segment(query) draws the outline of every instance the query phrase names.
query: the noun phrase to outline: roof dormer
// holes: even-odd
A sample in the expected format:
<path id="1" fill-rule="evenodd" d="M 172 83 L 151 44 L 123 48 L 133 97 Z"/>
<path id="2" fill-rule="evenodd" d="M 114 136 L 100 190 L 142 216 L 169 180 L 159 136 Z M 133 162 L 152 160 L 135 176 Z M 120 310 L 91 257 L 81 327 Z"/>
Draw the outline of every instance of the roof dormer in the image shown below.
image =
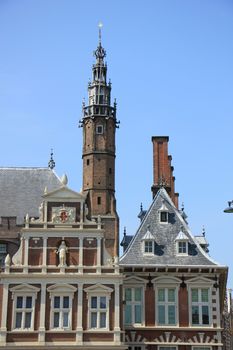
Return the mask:
<path id="1" fill-rule="evenodd" d="M 175 240 L 176 244 L 176 249 L 177 255 L 181 255 L 184 256 L 188 255 L 188 243 L 189 239 L 186 234 L 182 231 L 182 227 L 181 230 L 178 234 Z"/>
<path id="2" fill-rule="evenodd" d="M 159 209 L 158 211 L 159 213 L 159 219 L 160 223 L 168 223 L 168 213 L 169 211 L 166 205 L 165 206 L 165 202 L 163 200 L 162 205 Z"/>

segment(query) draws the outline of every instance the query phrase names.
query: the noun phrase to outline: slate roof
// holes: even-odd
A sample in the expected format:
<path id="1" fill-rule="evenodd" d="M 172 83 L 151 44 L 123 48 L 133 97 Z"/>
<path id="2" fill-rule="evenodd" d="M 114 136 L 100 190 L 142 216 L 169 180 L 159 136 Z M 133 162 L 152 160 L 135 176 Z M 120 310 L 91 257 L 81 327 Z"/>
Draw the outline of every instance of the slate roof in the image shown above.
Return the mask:
<path id="1" fill-rule="evenodd" d="M 27 213 L 32 217 L 38 217 L 39 213 L 38 209 L 42 200 L 42 196 L 47 185 L 48 192 L 61 186 L 61 182 L 55 172 L 49 168 L 25 167 L 2 167 L 0 170 L 0 218 L 3 217 L 17 216 L 17 224 L 22 224 Z"/>
<path id="2" fill-rule="evenodd" d="M 199 243 L 192 234 L 187 224 L 181 215 L 179 211 L 175 206 L 164 188 L 161 188 L 156 195 L 150 208 L 147 212 L 139 228 L 134 237 L 131 241 L 128 247 L 120 259 L 120 266 L 159 266 L 163 265 L 188 266 L 204 266 L 219 265 L 200 247 Z M 181 230 L 181 227 L 188 240 L 188 255 L 186 256 L 177 255 L 176 239 Z M 145 255 L 143 249 L 143 238 L 148 230 L 153 234 L 155 240 L 154 253 L 153 255 Z M 159 209 L 162 207 L 163 201 L 168 209 L 168 223 L 160 223 Z"/>

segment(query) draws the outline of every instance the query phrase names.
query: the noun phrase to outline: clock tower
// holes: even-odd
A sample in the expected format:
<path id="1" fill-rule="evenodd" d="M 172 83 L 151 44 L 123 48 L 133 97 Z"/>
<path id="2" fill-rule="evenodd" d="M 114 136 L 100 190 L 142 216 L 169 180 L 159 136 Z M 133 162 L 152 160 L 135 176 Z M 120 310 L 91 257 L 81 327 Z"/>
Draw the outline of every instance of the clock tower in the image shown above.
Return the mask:
<path id="1" fill-rule="evenodd" d="M 82 118 L 79 125 L 83 128 L 83 151 L 82 155 L 83 163 L 83 193 L 88 192 L 88 199 L 90 215 L 93 217 L 100 215 L 105 224 L 106 236 L 105 238 L 108 242 L 109 247 L 114 255 L 118 255 L 118 216 L 116 211 L 115 188 L 115 133 L 119 123 L 116 118 L 116 101 L 112 106 L 111 101 L 111 81 L 107 82 L 107 65 L 105 61 L 106 52 L 101 43 L 101 26 L 99 29 L 99 42 L 94 54 L 96 61 L 92 68 L 92 80 L 88 85 L 88 104 L 83 103 L 82 114 Z"/>

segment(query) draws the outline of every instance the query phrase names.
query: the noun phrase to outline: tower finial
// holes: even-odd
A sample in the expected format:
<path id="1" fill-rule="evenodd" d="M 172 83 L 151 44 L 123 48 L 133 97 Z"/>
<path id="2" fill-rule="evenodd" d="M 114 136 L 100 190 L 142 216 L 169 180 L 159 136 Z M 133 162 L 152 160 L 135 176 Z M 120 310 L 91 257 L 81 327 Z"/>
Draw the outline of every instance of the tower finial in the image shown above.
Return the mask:
<path id="1" fill-rule="evenodd" d="M 101 21 L 98 23 L 99 31 L 99 44 L 101 44 L 102 33 L 101 30 L 103 26 L 103 24 Z"/>
<path id="2" fill-rule="evenodd" d="M 103 62 L 104 57 L 106 56 L 106 52 L 102 46 L 101 40 L 102 38 L 102 33 L 101 29 L 103 26 L 102 22 L 99 22 L 98 26 L 99 28 L 99 43 L 97 48 L 94 52 L 94 56 L 95 55 L 98 62 Z"/>
<path id="3" fill-rule="evenodd" d="M 53 150 L 51 147 L 50 159 L 48 163 L 48 167 L 52 170 L 55 166 L 55 162 L 53 158 Z"/>

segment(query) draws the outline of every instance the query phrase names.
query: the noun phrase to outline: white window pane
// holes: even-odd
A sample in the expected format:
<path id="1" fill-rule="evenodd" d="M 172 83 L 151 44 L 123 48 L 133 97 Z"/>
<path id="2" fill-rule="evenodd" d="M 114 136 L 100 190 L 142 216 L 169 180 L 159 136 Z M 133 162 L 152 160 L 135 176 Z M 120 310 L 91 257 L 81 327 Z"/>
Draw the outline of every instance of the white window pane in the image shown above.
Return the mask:
<path id="1" fill-rule="evenodd" d="M 92 312 L 91 315 L 91 328 L 96 328 L 97 326 L 97 313 L 96 312 Z"/>
<path id="2" fill-rule="evenodd" d="M 69 325 L 69 313 L 68 312 L 64 312 L 63 315 L 63 327 L 68 327 Z"/>
<path id="3" fill-rule="evenodd" d="M 171 325 L 176 323 L 175 316 L 175 306 L 173 305 L 169 305 L 168 308 L 168 324 L 170 324 Z"/>
<path id="4" fill-rule="evenodd" d="M 16 315 L 16 322 L 15 327 L 17 328 L 21 328 L 22 322 L 22 312 L 17 312 Z"/>
<path id="5" fill-rule="evenodd" d="M 53 327 L 55 328 L 59 328 L 59 312 L 55 312 L 54 315 Z"/>
<path id="6" fill-rule="evenodd" d="M 165 324 L 165 306 L 163 305 L 159 305 L 158 308 L 158 323 L 161 324 Z"/>
<path id="7" fill-rule="evenodd" d="M 131 288 L 126 288 L 125 291 L 125 300 L 127 301 L 131 301 L 132 299 L 132 293 Z"/>
<path id="8" fill-rule="evenodd" d="M 204 302 L 208 302 L 208 289 L 206 288 L 202 289 L 201 290 L 201 301 Z"/>
<path id="9" fill-rule="evenodd" d="M 106 297 L 100 297 L 100 308 L 102 309 L 106 309 Z"/>
<path id="10" fill-rule="evenodd" d="M 69 308 L 69 298 L 70 297 L 67 296 L 63 297 L 63 308 Z"/>
<path id="11" fill-rule="evenodd" d="M 142 297 L 142 289 L 140 288 L 135 288 L 135 301 L 141 301 Z"/>
<path id="12" fill-rule="evenodd" d="M 132 324 L 132 312 L 131 305 L 125 305 L 125 324 Z"/>
<path id="13" fill-rule="evenodd" d="M 168 289 L 168 302 L 175 302 L 175 289 Z"/>
<path id="14" fill-rule="evenodd" d="M 26 297 L 26 308 L 32 308 L 32 297 Z"/>
<path id="15" fill-rule="evenodd" d="M 141 305 L 135 305 L 135 323 L 141 323 Z"/>
<path id="16" fill-rule="evenodd" d="M 106 328 L 106 313 L 101 312 L 100 315 L 100 328 Z"/>
<path id="17" fill-rule="evenodd" d="M 25 315 L 25 328 L 31 328 L 31 312 L 26 312 Z"/>
<path id="18" fill-rule="evenodd" d="M 91 297 L 91 307 L 92 309 L 96 309 L 97 307 L 97 297 Z"/>
<path id="19" fill-rule="evenodd" d="M 60 308 L 60 297 L 56 296 L 54 298 L 54 308 Z"/>
<path id="20" fill-rule="evenodd" d="M 165 301 L 165 289 L 158 289 L 158 301 L 160 302 Z"/>
<path id="21" fill-rule="evenodd" d="M 18 308 L 22 308 L 23 306 L 23 297 L 17 297 L 17 301 L 16 306 Z"/>
<path id="22" fill-rule="evenodd" d="M 191 290 L 192 302 L 198 302 L 198 289 L 196 288 Z"/>

